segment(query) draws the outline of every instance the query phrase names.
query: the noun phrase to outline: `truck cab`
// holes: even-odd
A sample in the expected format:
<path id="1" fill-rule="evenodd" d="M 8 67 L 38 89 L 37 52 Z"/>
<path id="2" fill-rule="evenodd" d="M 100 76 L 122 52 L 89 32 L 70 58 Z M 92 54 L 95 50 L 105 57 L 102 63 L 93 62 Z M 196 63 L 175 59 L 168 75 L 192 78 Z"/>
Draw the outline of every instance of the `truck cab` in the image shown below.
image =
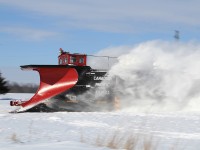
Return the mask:
<path id="1" fill-rule="evenodd" d="M 64 65 L 79 66 L 86 66 L 87 64 L 87 56 L 86 54 L 82 54 L 76 53 L 72 54 L 68 52 L 63 51 L 62 47 L 61 49 L 60 47 L 60 55 L 58 57 L 58 64 L 60 65 Z"/>

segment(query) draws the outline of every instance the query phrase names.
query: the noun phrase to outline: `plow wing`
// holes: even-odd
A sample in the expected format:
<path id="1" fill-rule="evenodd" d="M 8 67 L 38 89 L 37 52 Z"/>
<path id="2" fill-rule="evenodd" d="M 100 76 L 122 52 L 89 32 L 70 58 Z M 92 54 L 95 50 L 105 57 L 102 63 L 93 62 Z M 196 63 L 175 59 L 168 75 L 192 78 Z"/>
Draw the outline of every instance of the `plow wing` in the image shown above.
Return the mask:
<path id="1" fill-rule="evenodd" d="M 71 88 L 77 83 L 78 79 L 78 75 L 77 70 L 69 66 L 55 65 L 28 65 L 26 66 L 21 66 L 21 69 L 24 70 L 31 70 L 38 71 L 40 75 L 40 85 L 37 91 L 33 97 L 29 100 L 21 104 L 21 107 L 17 110 L 14 112 L 22 112 L 27 110 L 43 102 L 47 99 L 59 94 Z"/>

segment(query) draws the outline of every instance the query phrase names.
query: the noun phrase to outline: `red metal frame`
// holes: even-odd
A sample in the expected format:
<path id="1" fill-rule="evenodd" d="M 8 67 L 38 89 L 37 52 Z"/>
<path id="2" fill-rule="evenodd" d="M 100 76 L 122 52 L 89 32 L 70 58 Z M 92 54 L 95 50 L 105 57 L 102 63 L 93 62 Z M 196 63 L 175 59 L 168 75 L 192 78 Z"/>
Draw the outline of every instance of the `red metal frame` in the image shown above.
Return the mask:
<path id="1" fill-rule="evenodd" d="M 78 79 L 78 74 L 75 68 L 54 68 L 42 67 L 38 67 L 36 68 L 26 68 L 28 69 L 38 71 L 40 75 L 40 85 L 37 91 L 33 97 L 29 100 L 21 104 L 22 108 L 18 111 L 23 111 L 36 105 L 47 99 L 52 97 L 71 88 L 77 83 Z"/>
<path id="2" fill-rule="evenodd" d="M 71 54 L 67 52 L 62 52 L 58 57 L 58 64 L 61 65 L 67 65 L 82 66 L 86 66 L 87 64 L 87 55 L 83 54 Z"/>

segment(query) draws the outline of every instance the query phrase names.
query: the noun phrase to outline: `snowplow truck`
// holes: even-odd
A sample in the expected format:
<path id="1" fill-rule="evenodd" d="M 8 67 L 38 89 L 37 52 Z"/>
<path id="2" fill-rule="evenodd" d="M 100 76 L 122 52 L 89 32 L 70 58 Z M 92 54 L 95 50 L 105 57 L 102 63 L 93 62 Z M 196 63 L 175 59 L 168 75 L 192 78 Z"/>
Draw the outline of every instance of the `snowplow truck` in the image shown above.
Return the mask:
<path id="1" fill-rule="evenodd" d="M 40 76 L 40 84 L 38 89 L 32 98 L 28 100 L 22 101 L 11 101 L 10 104 L 12 106 L 20 106 L 12 112 L 16 113 L 21 112 L 46 112 L 69 111 L 109 111 L 115 109 L 115 98 L 114 94 L 115 80 L 108 77 L 107 70 L 93 69 L 89 66 L 87 66 L 87 54 L 79 54 L 77 53 L 73 54 L 63 51 L 60 47 L 60 53 L 58 57 L 58 65 L 26 65 L 20 66 L 22 70 L 30 70 L 37 71 Z"/>

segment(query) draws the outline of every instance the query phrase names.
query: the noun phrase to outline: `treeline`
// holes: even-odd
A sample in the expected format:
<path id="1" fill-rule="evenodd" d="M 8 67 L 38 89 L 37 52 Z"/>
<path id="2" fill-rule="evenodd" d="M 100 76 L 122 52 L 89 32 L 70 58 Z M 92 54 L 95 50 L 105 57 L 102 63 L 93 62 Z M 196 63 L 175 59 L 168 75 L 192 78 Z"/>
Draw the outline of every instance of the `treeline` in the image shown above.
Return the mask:
<path id="1" fill-rule="evenodd" d="M 13 93 L 35 93 L 37 91 L 38 87 L 38 85 L 36 84 L 21 84 L 14 82 L 9 82 L 3 77 L 2 76 L 1 71 L 0 73 L 0 94 Z"/>
<path id="2" fill-rule="evenodd" d="M 25 84 L 11 83 L 7 83 L 7 87 L 9 88 L 9 93 L 35 93 L 37 91 L 38 87 L 38 85 L 34 84 Z"/>

